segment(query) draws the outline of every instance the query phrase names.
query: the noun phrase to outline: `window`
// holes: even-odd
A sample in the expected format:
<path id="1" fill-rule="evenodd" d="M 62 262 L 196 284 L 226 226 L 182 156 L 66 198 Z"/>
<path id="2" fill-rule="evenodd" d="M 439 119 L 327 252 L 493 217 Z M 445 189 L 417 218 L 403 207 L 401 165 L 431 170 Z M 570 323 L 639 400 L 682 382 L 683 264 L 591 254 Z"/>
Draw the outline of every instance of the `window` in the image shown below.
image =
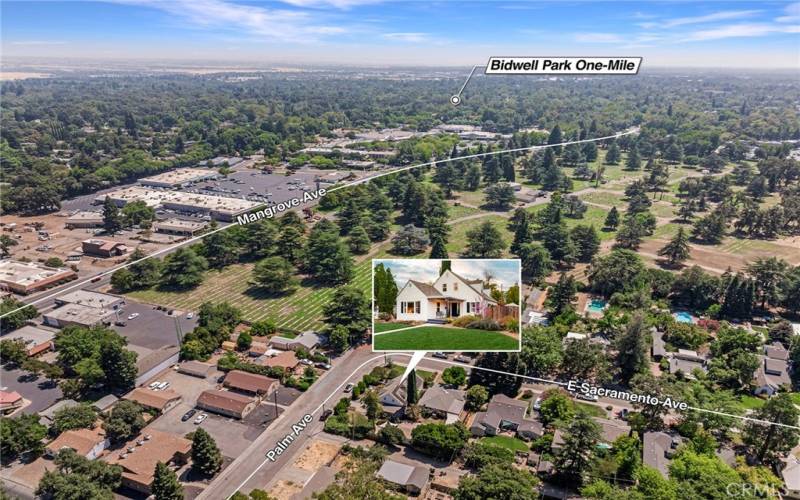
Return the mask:
<path id="1" fill-rule="evenodd" d="M 406 313 L 409 314 L 414 314 L 414 302 L 406 302 Z"/>
<path id="2" fill-rule="evenodd" d="M 453 285 L 453 289 L 454 291 L 458 291 L 458 282 L 454 282 Z"/>
<path id="3" fill-rule="evenodd" d="M 447 292 L 447 285 L 448 284 L 444 283 L 442 285 L 442 290 L 443 292 Z"/>
<path id="4" fill-rule="evenodd" d="M 417 301 L 415 303 L 415 309 L 417 314 L 419 314 L 421 312 L 421 308 L 420 303 L 421 302 Z"/>

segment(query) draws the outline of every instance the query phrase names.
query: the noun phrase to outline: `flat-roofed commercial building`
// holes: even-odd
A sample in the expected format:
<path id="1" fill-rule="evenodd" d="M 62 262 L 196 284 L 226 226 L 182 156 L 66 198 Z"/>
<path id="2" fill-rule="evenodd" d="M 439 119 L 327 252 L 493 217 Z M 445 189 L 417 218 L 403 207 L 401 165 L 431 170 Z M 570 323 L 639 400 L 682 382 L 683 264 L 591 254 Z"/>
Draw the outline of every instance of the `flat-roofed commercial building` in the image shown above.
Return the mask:
<path id="1" fill-rule="evenodd" d="M 53 349 L 53 339 L 56 334 L 52 331 L 28 325 L 26 325 L 2 337 L 5 339 L 18 340 L 25 344 L 26 352 L 28 356 L 33 357 Z"/>
<path id="2" fill-rule="evenodd" d="M 115 317 L 116 313 L 113 309 L 102 309 L 79 304 L 67 304 L 43 314 L 44 324 L 50 326 L 58 328 L 63 328 L 67 326 L 74 325 L 85 327 L 90 327 L 104 323 L 108 323 Z"/>
<path id="3" fill-rule="evenodd" d="M 232 221 L 238 216 L 258 207 L 260 203 L 243 199 L 177 191 L 161 191 L 150 189 L 140 186 L 130 186 L 95 198 L 95 203 L 102 203 L 106 196 L 116 204 L 121 207 L 132 201 L 144 201 L 148 206 L 155 207 L 160 206 L 167 209 L 207 215 L 214 219 L 228 222 Z"/>
<path id="4" fill-rule="evenodd" d="M 103 218 L 101 213 L 89 211 L 80 211 L 68 217 L 65 223 L 65 227 L 69 229 L 88 228 L 98 228 L 103 226 Z"/>
<path id="5" fill-rule="evenodd" d="M 161 233 L 182 236 L 193 236 L 205 229 L 207 227 L 207 223 L 203 221 L 195 221 L 173 218 L 154 222 L 152 226 L 156 232 Z"/>
<path id="6" fill-rule="evenodd" d="M 174 188 L 189 185 L 198 182 L 215 179 L 219 177 L 218 173 L 212 170 L 200 168 L 180 168 L 141 179 L 140 178 L 139 183 L 144 186 Z"/>
<path id="7" fill-rule="evenodd" d="M 68 304 L 77 304 L 91 307 L 99 309 L 117 309 L 124 304 L 124 299 L 114 295 L 87 290 L 77 290 L 59 296 L 54 299 L 56 305 L 60 306 Z"/>
<path id="8" fill-rule="evenodd" d="M 0 288 L 24 295 L 36 292 L 77 278 L 77 274 L 69 268 L 54 268 L 31 262 L 21 262 L 8 259 L 0 260 Z"/>

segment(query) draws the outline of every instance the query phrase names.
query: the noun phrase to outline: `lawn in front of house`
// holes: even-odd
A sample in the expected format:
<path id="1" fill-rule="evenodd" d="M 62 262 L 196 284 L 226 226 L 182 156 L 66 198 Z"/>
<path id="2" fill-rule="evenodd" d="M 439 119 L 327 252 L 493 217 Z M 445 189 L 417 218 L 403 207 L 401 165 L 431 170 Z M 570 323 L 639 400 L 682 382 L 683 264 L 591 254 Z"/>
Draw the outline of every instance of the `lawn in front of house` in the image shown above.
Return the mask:
<path id="1" fill-rule="evenodd" d="M 409 328 L 413 326 L 409 324 L 403 323 L 392 323 L 374 322 L 374 332 L 383 332 L 390 331 L 403 328 Z"/>
<path id="2" fill-rule="evenodd" d="M 374 335 L 373 350 L 384 351 L 400 350 L 453 351 L 487 351 L 520 350 L 519 340 L 501 332 L 483 330 L 425 325 L 392 333 L 385 333 Z"/>
<path id="3" fill-rule="evenodd" d="M 606 410 L 602 407 L 598 405 L 594 404 L 585 403 L 576 401 L 574 404 L 576 409 L 585 413 L 593 417 L 605 418 L 608 416 Z"/>
<path id="4" fill-rule="evenodd" d="M 530 446 L 524 441 L 518 438 L 500 435 L 501 436 L 489 436 L 481 438 L 480 442 L 502 447 L 510 450 L 514 452 L 524 452 L 529 450 Z"/>

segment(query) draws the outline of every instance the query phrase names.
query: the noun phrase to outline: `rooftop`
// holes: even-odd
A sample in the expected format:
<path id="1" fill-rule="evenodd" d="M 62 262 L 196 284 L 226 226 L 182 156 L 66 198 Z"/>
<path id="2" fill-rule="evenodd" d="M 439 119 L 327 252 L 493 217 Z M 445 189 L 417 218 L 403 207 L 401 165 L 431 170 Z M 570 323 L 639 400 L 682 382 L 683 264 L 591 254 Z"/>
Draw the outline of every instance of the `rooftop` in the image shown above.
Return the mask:
<path id="1" fill-rule="evenodd" d="M 100 309 L 104 309 L 122 301 L 122 298 L 113 295 L 87 290 L 76 290 L 57 297 L 55 301 L 62 303 L 68 303 L 77 304 Z"/>
<path id="2" fill-rule="evenodd" d="M 123 396 L 123 399 L 133 401 L 147 408 L 155 409 L 161 411 L 171 402 L 181 397 L 178 393 L 170 389 L 156 391 L 141 387 L 135 389 Z"/>
<path id="3" fill-rule="evenodd" d="M 141 484 L 151 484 L 157 462 L 167 463 L 171 462 L 176 454 L 185 455 L 190 454 L 192 442 L 187 439 L 167 433 L 145 428 L 138 437 L 130 441 L 119 451 L 108 455 L 104 460 L 109 463 L 118 465 L 123 468 L 123 474 Z"/>
<path id="4" fill-rule="evenodd" d="M 253 400 L 252 398 L 231 392 L 219 390 L 205 390 L 198 398 L 197 402 L 210 407 L 224 409 L 238 413 L 242 413 Z"/>
<path id="5" fill-rule="evenodd" d="M 86 455 L 97 445 L 106 439 L 106 434 L 100 425 L 93 429 L 78 429 L 68 430 L 62 433 L 54 440 L 45 447 L 55 454 L 65 448 L 71 449 L 82 456 Z"/>
<path id="6" fill-rule="evenodd" d="M 298 365 L 299 361 L 294 351 L 284 351 L 275 356 L 269 357 L 263 360 L 262 365 L 270 367 L 282 367 L 286 369 L 292 369 Z"/>
<path id="7" fill-rule="evenodd" d="M 0 260 L 0 281 L 4 281 L 16 284 L 22 286 L 30 286 L 40 281 L 58 277 L 62 275 L 66 277 L 76 274 L 71 269 L 65 268 L 55 268 L 49 267 L 33 262 L 23 262 L 6 259 Z"/>
<path id="8" fill-rule="evenodd" d="M 278 381 L 275 379 L 260 375 L 237 370 L 233 370 L 228 373 L 224 380 L 224 386 L 253 393 L 267 394 Z"/>
<path id="9" fill-rule="evenodd" d="M 179 185 L 194 181 L 218 176 L 219 174 L 212 170 L 200 168 L 180 168 L 148 177 L 140 179 L 140 184 L 146 184 L 150 183 L 157 184 L 162 184 Z"/>
<path id="10" fill-rule="evenodd" d="M 465 403 L 464 392 L 456 389 L 446 389 L 439 385 L 434 385 L 428 388 L 420 399 L 419 405 L 433 410 L 445 412 L 449 414 L 459 415 L 463 409 Z"/>
<path id="11" fill-rule="evenodd" d="M 415 466 L 391 460 L 386 460 L 377 473 L 378 476 L 391 483 L 404 486 L 412 485 L 421 490 L 427 483 L 429 473 L 427 468 L 420 466 Z"/>
<path id="12" fill-rule="evenodd" d="M 154 207 L 162 205 L 172 205 L 192 207 L 223 213 L 235 214 L 243 212 L 259 206 L 261 204 L 243 199 L 177 191 L 161 191 L 138 186 L 126 187 L 95 198 L 101 201 L 106 196 L 124 203 L 140 200 L 145 202 L 149 206 Z"/>
<path id="13" fill-rule="evenodd" d="M 85 325 L 90 325 L 102 322 L 110 313 L 106 310 L 84 305 L 69 303 L 44 314 L 46 317 L 62 321 L 70 322 Z"/>

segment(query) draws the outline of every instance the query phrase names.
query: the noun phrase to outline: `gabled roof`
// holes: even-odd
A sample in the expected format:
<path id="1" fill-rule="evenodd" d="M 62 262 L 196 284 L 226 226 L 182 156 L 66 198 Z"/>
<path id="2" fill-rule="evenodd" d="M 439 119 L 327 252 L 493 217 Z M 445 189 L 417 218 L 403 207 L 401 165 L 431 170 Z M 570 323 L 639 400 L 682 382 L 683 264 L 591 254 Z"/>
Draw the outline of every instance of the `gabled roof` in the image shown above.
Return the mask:
<path id="1" fill-rule="evenodd" d="M 404 486 L 412 485 L 421 490 L 427 484 L 429 473 L 427 467 L 418 466 L 414 466 L 391 460 L 386 460 L 378 471 L 377 475 L 383 479 L 391 483 Z"/>
<path id="2" fill-rule="evenodd" d="M 779 360 L 789 360 L 789 353 L 780 343 L 776 342 L 772 344 L 765 346 L 764 350 L 767 358 Z"/>
<path id="3" fill-rule="evenodd" d="M 147 408 L 155 409 L 161 411 L 171 402 L 182 398 L 179 394 L 171 389 L 160 390 L 158 391 L 142 388 L 135 389 L 122 397 L 124 399 L 133 401 Z"/>
<path id="4" fill-rule="evenodd" d="M 241 414 L 248 408 L 246 407 L 255 401 L 248 397 L 228 391 L 215 390 L 211 389 L 205 391 L 198 396 L 197 405 L 202 406 L 226 410 Z"/>
<path id="5" fill-rule="evenodd" d="M 227 387 L 243 391 L 262 394 L 267 394 L 278 381 L 274 379 L 261 375 L 246 372 L 238 370 L 232 370 L 227 375 L 224 380 L 223 384 Z"/>
<path id="6" fill-rule="evenodd" d="M 483 292 L 483 286 L 482 288 L 483 280 L 469 280 L 450 270 L 445 271 L 449 272 L 457 278 L 463 282 L 473 290 L 482 296 L 484 299 L 493 303 L 496 303 L 496 300 L 491 297 Z M 481 286 L 475 286 L 479 284 Z"/>
<path id="7" fill-rule="evenodd" d="M 643 444 L 642 448 L 643 454 L 643 463 L 648 466 L 657 469 L 665 478 L 668 477 L 668 471 L 669 459 L 666 454 L 672 448 L 672 436 L 663 432 L 646 432 L 643 436 Z"/>
<path id="8" fill-rule="evenodd" d="M 441 292 L 431 285 L 421 282 L 414 280 L 409 280 L 409 283 L 413 285 L 418 289 L 425 295 L 432 298 L 443 298 L 445 297 Z"/>
<path id="9" fill-rule="evenodd" d="M 446 389 L 439 385 L 434 385 L 426 390 L 419 402 L 420 406 L 436 411 L 440 411 L 456 415 L 460 414 L 463 409 L 465 403 L 464 392 L 456 389 Z"/>
<path id="10" fill-rule="evenodd" d="M 85 456 L 97 445 L 104 442 L 106 438 L 106 432 L 99 426 L 94 429 L 78 429 L 68 430 L 59 435 L 56 439 L 49 443 L 46 447 L 51 453 L 56 454 L 63 449 L 68 448 L 73 450 L 81 456 Z"/>

